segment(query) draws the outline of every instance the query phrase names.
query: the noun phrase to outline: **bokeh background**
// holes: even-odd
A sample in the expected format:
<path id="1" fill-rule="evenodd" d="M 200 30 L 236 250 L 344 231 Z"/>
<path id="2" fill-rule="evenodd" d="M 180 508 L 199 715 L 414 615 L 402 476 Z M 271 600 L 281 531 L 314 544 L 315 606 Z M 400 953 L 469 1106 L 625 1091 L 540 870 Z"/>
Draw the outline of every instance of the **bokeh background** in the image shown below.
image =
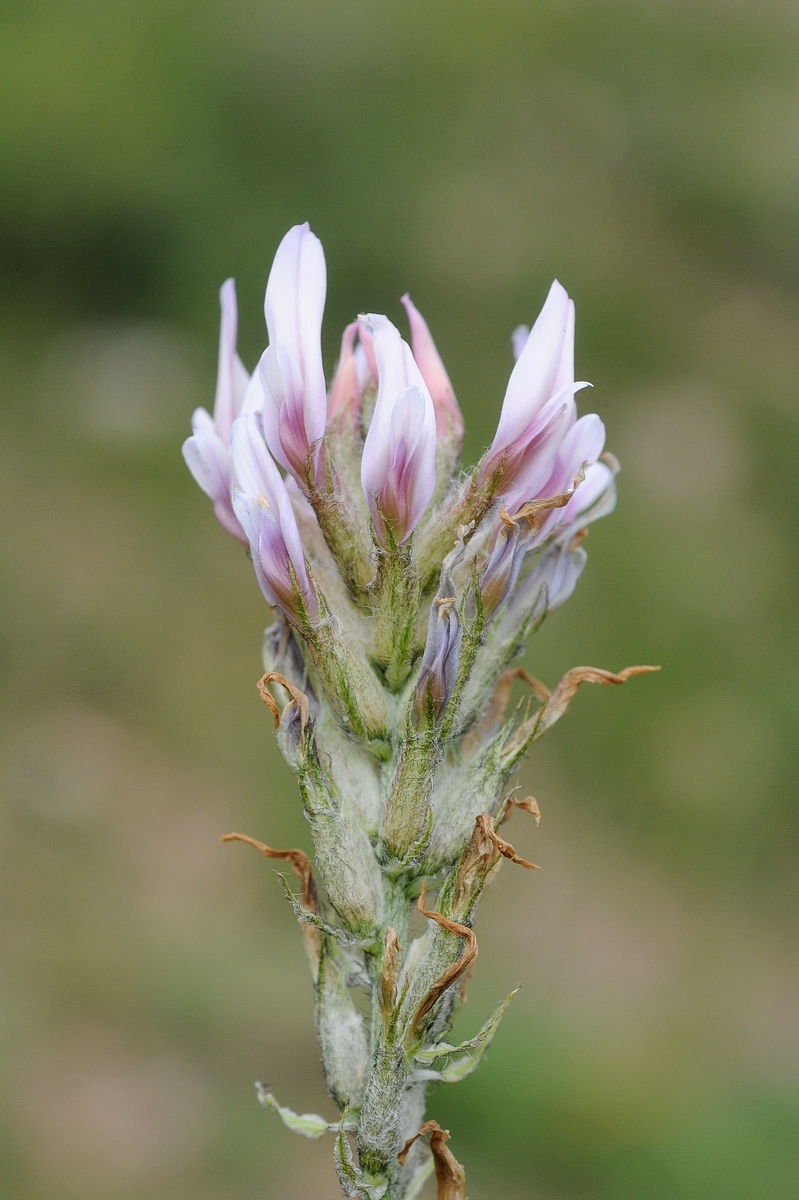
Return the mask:
<path id="1" fill-rule="evenodd" d="M 6 0 L 0 13 L 0 430 L 2 679 L 0 1195 L 24 1200 L 335 1200 L 330 1143 L 298 1140 L 255 1103 L 253 1079 L 265 1079 L 289 1106 L 332 1114 L 316 1058 L 309 982 L 294 921 L 271 869 L 247 848 L 217 841 L 231 827 L 278 844 L 310 845 L 297 800 L 255 690 L 266 610 L 243 552 L 222 533 L 179 456 L 193 406 L 213 401 L 220 282 L 237 277 L 243 359 L 252 368 L 265 343 L 261 299 L 274 248 L 289 225 L 307 218 L 324 242 L 330 272 L 324 355 L 331 371 L 343 324 L 365 309 L 400 317 L 405 288 L 428 316 L 468 421 L 470 459 L 490 440 L 511 363 L 510 330 L 533 319 L 555 274 L 578 303 L 577 365 L 623 465 L 618 513 L 590 531 L 588 567 L 574 599 L 537 634 L 526 664 L 551 685 L 568 666 L 662 662 L 664 672 L 617 689 L 585 688 L 521 775 L 542 806 L 542 826 L 515 817 L 512 840 L 545 869 L 533 876 L 506 865 L 479 915 L 480 964 L 458 1027 L 471 1032 L 516 983 L 523 986 L 481 1070 L 456 1088 L 431 1092 L 429 1112 L 451 1130 L 474 1200 L 794 1200 L 799 1193 L 797 877 L 799 485 L 799 19 L 795 5 L 769 0 L 377 0 Z"/>

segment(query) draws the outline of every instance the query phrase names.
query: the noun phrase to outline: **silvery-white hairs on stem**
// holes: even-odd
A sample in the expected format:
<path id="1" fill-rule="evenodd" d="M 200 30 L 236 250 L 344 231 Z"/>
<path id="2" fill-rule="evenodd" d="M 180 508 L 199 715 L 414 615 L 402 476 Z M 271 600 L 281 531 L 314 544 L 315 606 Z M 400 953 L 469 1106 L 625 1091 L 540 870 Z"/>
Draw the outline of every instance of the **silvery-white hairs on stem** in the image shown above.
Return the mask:
<path id="1" fill-rule="evenodd" d="M 517 799 L 508 780 L 529 749 L 564 713 L 581 682 L 617 684 L 656 667 L 629 667 L 617 674 L 585 666 L 569 670 L 552 691 L 513 663 L 546 615 L 569 599 L 587 560 L 583 540 L 589 524 L 614 509 L 617 461 L 604 451 L 605 429 L 597 414 L 578 416 L 574 394 L 588 385 L 574 380 L 574 304 L 556 281 L 533 327 L 512 334 L 515 357 L 494 440 L 475 468 L 458 467 L 464 420 L 426 322 L 407 295 L 402 298 L 410 327 L 410 346 L 385 315 L 365 314 L 344 329 L 338 366 L 327 388 L 320 345 L 327 273 L 321 243 L 305 224 L 290 229 L 277 250 L 264 297 L 268 345 L 251 376 L 237 355 L 237 297 L 232 279 L 222 286 L 219 361 L 214 415 L 198 408 L 182 453 L 223 528 L 247 548 L 274 621 L 265 634 L 261 697 L 271 711 L 278 745 L 297 781 L 314 848 L 315 864 L 300 850 L 280 850 L 238 833 L 224 839 L 248 842 L 268 858 L 285 860 L 301 883 L 298 892 L 281 876 L 304 940 L 314 985 L 316 1023 L 326 1084 L 341 1114 L 338 1121 L 291 1111 L 259 1083 L 258 1098 L 299 1135 L 332 1138 L 335 1165 L 345 1196 L 411 1200 L 434 1171 L 440 1199 L 463 1200 L 466 1176 L 436 1121 L 424 1119 L 428 1084 L 456 1082 L 474 1070 L 495 1032 L 510 996 L 467 1041 L 452 1045 L 448 1033 L 479 951 L 473 924 L 479 898 L 504 859 L 533 870 L 499 831 L 515 808 L 540 816 L 535 799 Z M 507 711 L 516 679 L 529 686 L 529 699 Z M 411 938 L 408 919 L 415 905 L 424 919 L 421 935 Z"/>

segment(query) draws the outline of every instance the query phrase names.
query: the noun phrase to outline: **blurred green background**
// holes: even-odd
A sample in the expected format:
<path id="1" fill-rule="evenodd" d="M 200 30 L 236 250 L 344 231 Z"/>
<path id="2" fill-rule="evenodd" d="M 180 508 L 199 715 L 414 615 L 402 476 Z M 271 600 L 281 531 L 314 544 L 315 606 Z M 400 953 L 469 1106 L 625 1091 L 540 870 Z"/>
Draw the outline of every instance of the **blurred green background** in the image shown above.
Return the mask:
<path id="1" fill-rule="evenodd" d="M 313 1040 L 310 986 L 294 921 L 269 866 L 246 848 L 217 841 L 231 827 L 277 844 L 310 845 L 297 800 L 255 690 L 266 610 L 243 552 L 221 532 L 179 456 L 193 406 L 213 401 L 220 283 L 231 273 L 239 285 L 242 358 L 252 368 L 264 344 L 262 295 L 274 248 L 289 225 L 307 218 L 324 242 L 330 275 L 324 351 L 331 370 L 343 324 L 365 309 L 402 319 L 398 298 L 407 287 L 432 326 L 468 421 L 469 459 L 490 440 L 511 363 L 510 330 L 534 318 L 555 274 L 577 300 L 577 366 L 623 465 L 618 513 L 590 531 L 588 568 L 573 600 L 538 633 L 526 663 L 551 685 L 568 666 L 662 662 L 663 674 L 613 689 L 586 688 L 521 774 L 544 812 L 540 828 L 517 816 L 509 836 L 545 869 L 533 877 L 506 865 L 479 915 L 480 962 L 459 1027 L 471 1032 L 517 982 L 524 986 L 480 1071 L 459 1087 L 430 1093 L 429 1113 L 449 1128 L 476 1200 L 794 1200 L 799 1194 L 797 875 L 799 484 L 799 19 L 793 4 L 725 0 L 491 0 L 308 0 L 5 0 L 0 15 L 0 426 L 2 679 L 0 1195 L 18 1200 L 333 1200 L 332 1145 L 298 1140 L 255 1103 L 253 1079 L 267 1080 L 287 1105 L 329 1113 Z"/>

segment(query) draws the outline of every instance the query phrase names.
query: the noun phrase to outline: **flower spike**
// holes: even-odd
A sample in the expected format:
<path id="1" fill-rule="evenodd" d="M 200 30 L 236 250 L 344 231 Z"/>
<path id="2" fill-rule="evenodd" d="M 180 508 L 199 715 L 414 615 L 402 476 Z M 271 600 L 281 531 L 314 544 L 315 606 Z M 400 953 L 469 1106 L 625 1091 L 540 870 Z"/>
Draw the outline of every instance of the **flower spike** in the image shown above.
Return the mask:
<path id="1" fill-rule="evenodd" d="M 454 1046 L 447 1038 L 477 957 L 476 907 L 504 859 L 534 873 L 539 869 L 501 835 L 512 806 L 541 817 L 535 799 L 515 800 L 511 772 L 565 711 L 582 683 L 617 684 L 657 669 L 638 665 L 617 673 L 582 666 L 567 672 L 552 691 L 514 662 L 546 616 L 570 597 L 586 563 L 585 534 L 615 503 L 616 460 L 604 452 L 605 428 L 597 414 L 577 415 L 574 372 L 574 304 L 556 280 L 531 331 L 520 325 L 512 336 L 515 359 L 493 443 L 476 468 L 458 473 L 464 420 L 427 324 L 406 293 L 402 300 L 410 325 L 410 345 L 384 315 L 367 315 L 346 326 L 328 400 L 319 346 L 327 280 L 322 247 L 306 223 L 289 230 L 275 254 L 264 302 L 270 344 L 250 379 L 236 355 L 237 310 L 233 281 L 224 284 L 216 399 L 213 417 L 199 409 L 183 454 L 223 525 L 249 547 L 261 590 L 278 617 L 265 636 L 259 695 L 273 717 L 275 745 L 296 780 L 313 847 L 313 860 L 302 850 L 280 850 L 235 833 L 222 839 L 248 842 L 267 859 L 285 859 L 303 883 L 300 896 L 280 877 L 305 939 L 314 983 L 315 1020 L 326 1084 L 340 1120 L 285 1109 L 261 1084 L 258 1098 L 293 1130 L 310 1138 L 333 1134 L 335 1167 L 345 1196 L 367 1200 L 413 1200 L 434 1170 L 440 1200 L 465 1200 L 465 1172 L 447 1147 L 448 1134 L 423 1114 L 427 1083 L 455 1083 L 476 1068 L 509 1001 L 499 1007 L 473 1038 Z M 532 692 L 515 705 L 510 701 L 518 679 Z M 416 900 L 424 923 L 411 921 Z"/>

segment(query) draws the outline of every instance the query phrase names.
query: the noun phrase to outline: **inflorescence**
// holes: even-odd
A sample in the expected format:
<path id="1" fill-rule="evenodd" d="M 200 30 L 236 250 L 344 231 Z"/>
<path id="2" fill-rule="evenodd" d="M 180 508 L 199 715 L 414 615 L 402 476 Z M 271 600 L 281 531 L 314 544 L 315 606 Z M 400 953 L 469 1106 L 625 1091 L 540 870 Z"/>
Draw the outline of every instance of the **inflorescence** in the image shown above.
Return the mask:
<path id="1" fill-rule="evenodd" d="M 237 355 L 237 305 L 233 280 L 223 285 L 218 377 L 213 416 L 198 408 L 182 453 L 225 530 L 248 548 L 262 592 L 277 617 L 265 634 L 261 696 L 273 713 L 278 744 L 298 783 L 314 844 L 316 870 L 301 850 L 280 851 L 240 834 L 227 835 L 289 862 L 302 885 L 296 896 L 282 879 L 302 931 L 315 986 L 317 1028 L 327 1086 L 341 1113 L 339 1122 L 292 1112 L 259 1084 L 258 1097 L 294 1131 L 313 1137 L 334 1133 L 336 1169 L 345 1195 L 391 1200 L 414 1197 L 435 1169 L 439 1198 L 463 1200 L 465 1172 L 446 1145 L 448 1134 L 423 1116 L 428 1083 L 457 1081 L 475 1069 L 511 997 L 506 1000 L 474 1036 L 456 1047 L 446 1040 L 458 1000 L 478 953 L 472 923 L 479 897 L 504 858 L 533 869 L 497 831 L 515 806 L 540 817 L 535 799 L 518 800 L 507 784 L 526 751 L 562 716 L 581 682 L 617 683 L 656 667 L 631 667 L 617 675 L 590 667 L 570 670 L 552 692 L 513 663 L 546 615 L 570 597 L 587 560 L 583 540 L 589 524 L 613 510 L 618 463 L 604 451 L 605 428 L 596 414 L 577 416 L 575 392 L 589 385 L 574 381 L 574 304 L 556 281 L 532 330 L 520 326 L 512 337 L 516 357 L 493 442 L 476 467 L 463 473 L 458 465 L 464 425 L 452 386 L 423 316 L 404 295 L 411 345 L 384 315 L 364 314 L 344 330 L 338 365 L 328 392 L 320 347 L 327 274 L 322 246 L 306 224 L 291 229 L 278 248 L 266 288 L 265 310 L 269 344 L 251 376 Z M 515 679 L 529 683 L 530 697 L 508 712 Z M 409 917 L 415 904 L 426 921 L 423 934 L 409 939 Z"/>

